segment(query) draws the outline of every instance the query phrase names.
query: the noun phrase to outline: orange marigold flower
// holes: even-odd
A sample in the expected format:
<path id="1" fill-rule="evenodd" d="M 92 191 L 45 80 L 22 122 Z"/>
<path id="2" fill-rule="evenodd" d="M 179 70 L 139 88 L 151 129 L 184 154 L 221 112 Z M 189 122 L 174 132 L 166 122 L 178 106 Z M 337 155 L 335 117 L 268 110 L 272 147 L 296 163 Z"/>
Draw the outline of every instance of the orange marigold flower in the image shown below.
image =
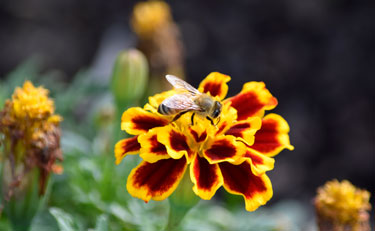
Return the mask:
<path id="1" fill-rule="evenodd" d="M 288 133 L 290 128 L 287 123 L 280 115 L 270 114 L 264 117 L 265 110 L 273 109 L 277 105 L 277 101 L 265 87 L 264 82 L 249 82 L 245 84 L 241 92 L 235 96 L 224 100 L 228 90 L 229 76 L 214 72 L 206 77 L 198 87 L 199 91 L 210 95 L 222 104 L 222 110 L 219 118 L 214 125 L 208 119 L 196 116 L 192 125 L 192 112 L 188 112 L 173 122 L 173 116 L 160 115 L 157 111 L 158 107 L 163 100 L 175 94 L 178 90 L 171 90 L 149 97 L 149 102 L 143 108 L 137 107 L 126 110 L 123 114 L 121 128 L 134 137 L 119 141 L 115 147 L 116 162 L 118 165 L 126 155 L 139 153 L 143 161 L 128 175 L 127 188 L 130 194 L 145 201 L 154 200 L 163 200 L 173 193 L 185 173 L 188 166 L 191 180 L 194 184 L 193 190 L 201 199 L 210 200 L 221 185 L 230 193 L 244 196 L 247 211 L 253 211 L 268 201 L 272 196 L 273 192 L 270 180 L 265 173 L 274 168 L 274 161 L 273 157 L 285 148 L 293 150 L 294 146 L 290 145 Z"/>

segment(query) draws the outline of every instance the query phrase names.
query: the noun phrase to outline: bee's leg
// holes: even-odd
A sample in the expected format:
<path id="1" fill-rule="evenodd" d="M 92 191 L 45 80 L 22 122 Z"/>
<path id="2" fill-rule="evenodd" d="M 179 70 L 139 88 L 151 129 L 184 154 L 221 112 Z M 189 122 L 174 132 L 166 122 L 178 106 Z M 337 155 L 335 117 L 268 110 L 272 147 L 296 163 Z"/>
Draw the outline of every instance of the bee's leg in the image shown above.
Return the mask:
<path id="1" fill-rule="evenodd" d="M 215 127 L 220 121 L 221 117 L 219 117 L 217 123 L 216 122 Z"/>
<path id="2" fill-rule="evenodd" d="M 187 111 L 183 111 L 176 115 L 171 122 L 173 122 L 180 118 L 182 115 L 188 112 L 188 109 Z"/>
<path id="3" fill-rule="evenodd" d="M 191 124 L 193 127 L 194 123 L 194 119 L 195 113 L 193 113 L 191 119 Z"/>
<path id="4" fill-rule="evenodd" d="M 210 121 L 213 126 L 214 124 L 214 123 L 212 119 L 210 117 L 206 116 L 206 118 Z"/>

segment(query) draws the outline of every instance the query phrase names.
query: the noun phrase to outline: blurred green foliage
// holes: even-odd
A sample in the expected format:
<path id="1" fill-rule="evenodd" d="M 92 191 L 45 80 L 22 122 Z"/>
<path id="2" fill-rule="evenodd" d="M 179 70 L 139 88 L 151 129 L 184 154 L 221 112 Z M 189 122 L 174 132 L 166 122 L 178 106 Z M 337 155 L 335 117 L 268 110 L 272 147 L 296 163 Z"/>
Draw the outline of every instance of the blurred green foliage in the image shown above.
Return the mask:
<path id="1" fill-rule="evenodd" d="M 42 72 L 40 62 L 36 59 L 30 59 L 16 68 L 0 84 L 0 105 L 3 106 L 5 99 L 10 97 L 15 87 L 21 85 L 26 79 L 30 80 L 37 86 L 42 85 L 51 91 L 51 96 L 55 99 L 56 112 L 64 117 L 62 125 L 63 132 L 61 142 L 64 155 L 63 167 L 64 171 L 62 175 L 53 175 L 50 181 L 45 206 L 42 206 L 33 220 L 29 231 L 47 231 L 59 230 L 63 231 L 80 230 L 100 231 L 125 230 L 143 230 L 150 231 L 162 230 L 167 222 L 169 210 L 168 201 L 155 202 L 151 201 L 147 204 L 140 200 L 131 197 L 126 191 L 126 180 L 130 170 L 140 162 L 140 158 L 136 156 L 128 156 L 122 164 L 116 166 L 113 153 L 113 144 L 117 141 L 116 134 L 120 129 L 117 116 L 111 114 L 116 108 L 110 89 L 110 84 L 100 84 L 92 80 L 89 71 L 83 70 L 78 72 L 71 83 L 63 83 L 60 72 L 54 71 Z M 224 194 L 229 199 L 219 202 L 214 200 L 210 201 L 202 201 L 192 210 L 188 214 L 182 222 L 181 230 L 229 230 L 233 231 L 258 230 L 299 230 L 306 216 L 304 209 L 296 202 L 282 202 L 271 207 L 261 208 L 252 213 L 245 211 L 242 198 L 236 196 Z M 3 213 L 0 219 L 0 230 L 11 230 L 8 217 Z"/>

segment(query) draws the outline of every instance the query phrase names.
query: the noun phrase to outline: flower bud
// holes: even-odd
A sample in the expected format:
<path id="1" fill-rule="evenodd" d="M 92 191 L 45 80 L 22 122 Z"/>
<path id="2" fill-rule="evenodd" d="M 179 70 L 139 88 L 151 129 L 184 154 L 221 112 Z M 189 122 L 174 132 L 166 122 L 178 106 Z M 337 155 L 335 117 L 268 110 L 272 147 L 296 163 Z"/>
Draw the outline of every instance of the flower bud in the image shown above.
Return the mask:
<path id="1" fill-rule="evenodd" d="M 147 61 L 145 57 L 140 51 L 133 49 L 126 51 L 122 51 L 118 56 L 115 63 L 112 75 L 111 87 L 117 106 L 122 109 L 135 101 L 139 100 L 143 96 L 145 91 L 148 78 L 148 65 Z"/>

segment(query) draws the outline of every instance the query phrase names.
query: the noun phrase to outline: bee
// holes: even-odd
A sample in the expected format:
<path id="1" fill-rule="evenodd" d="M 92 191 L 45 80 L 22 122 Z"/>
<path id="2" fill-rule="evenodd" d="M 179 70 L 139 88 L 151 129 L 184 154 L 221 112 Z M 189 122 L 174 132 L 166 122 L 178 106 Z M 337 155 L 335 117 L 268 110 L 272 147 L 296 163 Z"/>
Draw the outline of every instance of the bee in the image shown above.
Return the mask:
<path id="1" fill-rule="evenodd" d="M 177 90 L 177 94 L 165 99 L 158 107 L 158 112 L 163 115 L 175 115 L 172 122 L 177 120 L 179 118 L 184 114 L 188 112 L 193 111 L 191 119 L 192 125 L 194 124 L 194 118 L 195 114 L 204 117 L 210 121 L 213 126 L 214 124 L 213 120 L 219 117 L 221 113 L 222 108 L 222 104 L 218 101 L 216 101 L 213 97 L 199 91 L 195 88 L 186 82 L 175 76 L 171 75 L 166 75 L 167 81 Z"/>

